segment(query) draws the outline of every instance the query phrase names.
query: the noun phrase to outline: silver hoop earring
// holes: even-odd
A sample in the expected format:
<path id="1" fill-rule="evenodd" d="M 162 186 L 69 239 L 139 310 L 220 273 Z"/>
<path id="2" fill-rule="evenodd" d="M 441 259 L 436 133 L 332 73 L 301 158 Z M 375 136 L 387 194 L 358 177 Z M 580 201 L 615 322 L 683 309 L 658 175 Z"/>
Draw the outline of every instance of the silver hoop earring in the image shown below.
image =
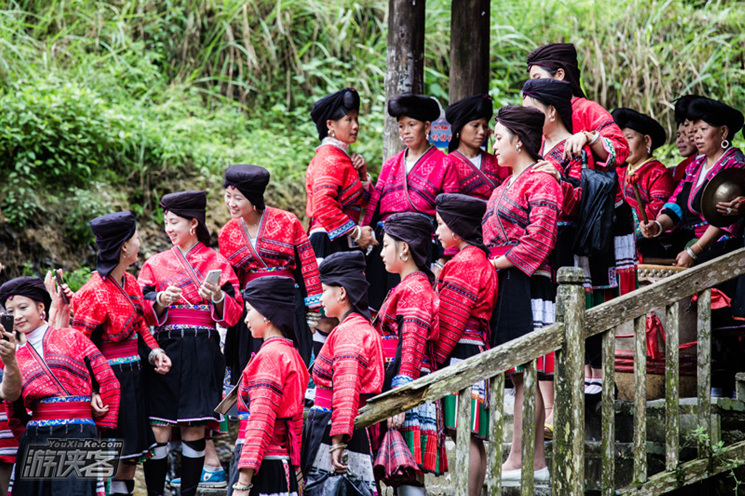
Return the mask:
<path id="1" fill-rule="evenodd" d="M 518 145 L 516 145 L 516 151 L 519 153 L 521 151 L 521 147 Z"/>
<path id="2" fill-rule="evenodd" d="M 42 320 L 46 321 L 47 317 L 46 311 L 44 310 L 43 309 L 40 315 L 40 316 Z"/>
<path id="3" fill-rule="evenodd" d="M 428 141 L 430 140 L 430 133 L 426 133 L 426 137 L 425 135 L 426 141 Z"/>
<path id="4" fill-rule="evenodd" d="M 555 117 L 551 116 L 550 118 L 549 116 L 549 120 L 552 122 L 556 121 L 555 120 Z"/>
<path id="5" fill-rule="evenodd" d="M 265 322 L 263 323 L 268 323 L 269 321 L 265 316 L 263 320 Z"/>
<path id="6" fill-rule="evenodd" d="M 331 132 L 329 133 L 332 138 L 336 137 L 335 136 L 335 132 L 332 130 L 333 131 L 329 131 Z"/>
<path id="7" fill-rule="evenodd" d="M 193 227 L 189 229 L 191 230 L 189 231 L 191 235 L 194 235 L 195 233 L 195 228 Z"/>
<path id="8" fill-rule="evenodd" d="M 648 155 L 651 154 L 651 147 L 647 146 L 649 147 L 646 148 Z"/>
<path id="9" fill-rule="evenodd" d="M 730 142 L 726 139 L 724 139 L 721 143 L 721 148 L 726 150 L 730 146 Z"/>

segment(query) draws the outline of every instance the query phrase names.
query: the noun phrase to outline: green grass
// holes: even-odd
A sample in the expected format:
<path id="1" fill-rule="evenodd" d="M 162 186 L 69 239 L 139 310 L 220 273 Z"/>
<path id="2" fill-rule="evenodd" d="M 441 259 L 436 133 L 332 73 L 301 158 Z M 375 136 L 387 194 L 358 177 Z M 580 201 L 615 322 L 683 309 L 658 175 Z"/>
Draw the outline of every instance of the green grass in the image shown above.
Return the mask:
<path id="1" fill-rule="evenodd" d="M 127 207 L 144 218 L 157 217 L 157 200 L 164 192 L 191 187 L 203 188 L 218 195 L 224 168 L 231 163 L 256 163 L 271 170 L 270 203 L 303 214 L 304 172 L 318 140 L 309 113 L 313 100 L 347 85 L 359 89 L 362 101 L 360 142 L 353 148 L 366 156 L 373 172 L 381 164 L 387 15 L 387 1 L 246 0 L 9 0 L 0 7 L 0 165 L 4 180 L 1 187 L 3 217 L 17 228 L 51 223 L 64 226 L 70 244 L 81 251 L 91 240 L 86 221 L 98 213 Z M 672 106 L 676 97 L 690 91 L 721 99 L 740 109 L 745 108 L 745 10 L 738 1 L 656 1 L 620 0 L 612 4 L 590 0 L 493 0 L 491 16 L 491 92 L 497 105 L 519 102 L 528 51 L 549 41 L 571 41 L 578 46 L 586 93 L 610 109 L 625 105 L 656 116 L 672 133 Z M 446 105 L 448 92 L 450 1 L 428 0 L 426 23 L 425 90 Z M 672 143 L 659 152 L 670 165 L 678 160 Z"/>

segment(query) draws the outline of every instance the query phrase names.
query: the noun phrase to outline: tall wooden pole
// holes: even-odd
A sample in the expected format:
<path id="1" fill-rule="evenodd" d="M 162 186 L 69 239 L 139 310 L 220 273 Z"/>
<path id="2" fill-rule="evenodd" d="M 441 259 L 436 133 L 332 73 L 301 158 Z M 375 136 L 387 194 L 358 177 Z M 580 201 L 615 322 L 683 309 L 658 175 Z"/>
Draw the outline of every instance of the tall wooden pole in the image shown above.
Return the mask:
<path id="1" fill-rule="evenodd" d="M 395 95 L 406 93 L 422 93 L 424 85 L 423 69 L 424 55 L 425 0 L 389 0 L 387 49 L 385 82 L 386 100 L 386 114 L 384 140 L 384 161 L 402 149 L 398 131 L 396 120 L 387 115 L 387 103 Z"/>
<path id="2" fill-rule="evenodd" d="M 489 63 L 490 5 L 490 0 L 453 0 L 451 10 L 450 67 L 450 87 L 449 96 L 451 104 L 463 98 L 474 95 L 488 93 L 490 68 Z"/>

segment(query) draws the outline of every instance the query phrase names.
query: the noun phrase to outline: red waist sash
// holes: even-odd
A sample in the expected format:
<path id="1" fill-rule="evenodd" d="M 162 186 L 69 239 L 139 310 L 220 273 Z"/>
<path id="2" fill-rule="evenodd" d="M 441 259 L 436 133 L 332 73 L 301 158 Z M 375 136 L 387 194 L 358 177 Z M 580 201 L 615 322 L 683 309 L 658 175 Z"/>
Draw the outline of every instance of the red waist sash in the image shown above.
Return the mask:
<path id="1" fill-rule="evenodd" d="M 129 357 L 138 355 L 138 342 L 135 335 L 133 338 L 120 342 L 105 341 L 100 343 L 99 348 L 104 357 L 108 360 Z"/>
<path id="2" fill-rule="evenodd" d="M 33 409 L 32 420 L 36 421 L 66 419 L 92 419 L 92 414 L 91 401 L 90 397 L 62 397 L 53 399 L 49 402 L 43 400 L 35 403 Z"/>
<path id="3" fill-rule="evenodd" d="M 173 306 L 168 309 L 168 316 L 165 325 L 185 325 L 199 327 L 208 327 L 215 328 L 215 322 L 212 317 L 210 308 L 208 307 L 204 310 L 199 310 L 191 308 L 185 308 L 178 306 Z"/>

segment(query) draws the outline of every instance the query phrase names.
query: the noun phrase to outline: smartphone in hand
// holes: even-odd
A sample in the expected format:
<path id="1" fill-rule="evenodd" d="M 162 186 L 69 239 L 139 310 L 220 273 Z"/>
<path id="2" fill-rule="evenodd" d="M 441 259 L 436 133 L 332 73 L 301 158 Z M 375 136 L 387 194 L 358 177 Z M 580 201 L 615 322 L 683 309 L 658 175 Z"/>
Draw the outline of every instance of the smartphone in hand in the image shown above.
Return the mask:
<path id="1" fill-rule="evenodd" d="M 64 304 L 69 304 L 69 299 L 62 289 L 62 285 L 64 284 L 64 281 L 62 277 L 59 273 L 61 269 L 54 270 L 54 272 L 58 287 L 58 290 L 61 296 L 62 300 Z"/>
<path id="2" fill-rule="evenodd" d="M 216 285 L 219 284 L 220 278 L 222 273 L 221 269 L 218 269 L 214 270 L 210 270 L 207 275 L 204 281 L 204 283 L 208 283 L 212 285 Z"/>
<path id="3" fill-rule="evenodd" d="M 5 331 L 12 334 L 14 326 L 14 316 L 10 314 L 2 314 L 0 317 L 0 321 Z M 4 336 L 3 335 L 3 339 L 10 340 Z"/>

